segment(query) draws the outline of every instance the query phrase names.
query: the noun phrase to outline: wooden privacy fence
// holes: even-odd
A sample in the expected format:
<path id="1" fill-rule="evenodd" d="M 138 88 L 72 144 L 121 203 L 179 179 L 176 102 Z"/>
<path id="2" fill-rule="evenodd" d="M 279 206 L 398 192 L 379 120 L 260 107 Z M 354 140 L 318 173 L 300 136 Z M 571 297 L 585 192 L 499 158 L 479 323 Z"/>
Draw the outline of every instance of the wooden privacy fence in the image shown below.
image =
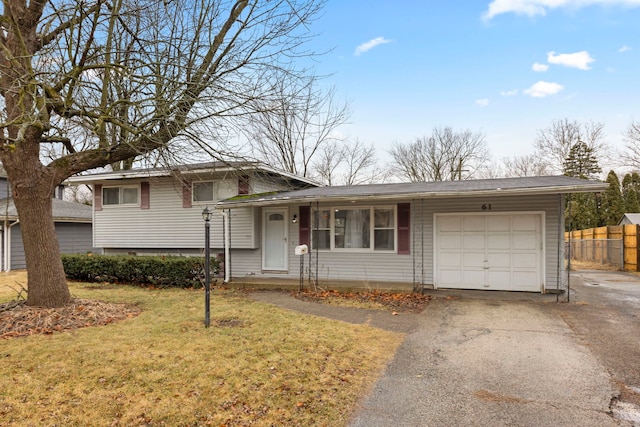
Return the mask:
<path id="1" fill-rule="evenodd" d="M 571 259 L 579 261 L 598 262 L 615 265 L 627 271 L 640 271 L 640 253 L 638 246 L 640 239 L 640 225 L 631 225 L 606 226 L 569 232 L 565 232 L 565 243 L 571 242 L 570 248 L 565 248 L 565 257 L 568 249 L 571 251 Z"/>

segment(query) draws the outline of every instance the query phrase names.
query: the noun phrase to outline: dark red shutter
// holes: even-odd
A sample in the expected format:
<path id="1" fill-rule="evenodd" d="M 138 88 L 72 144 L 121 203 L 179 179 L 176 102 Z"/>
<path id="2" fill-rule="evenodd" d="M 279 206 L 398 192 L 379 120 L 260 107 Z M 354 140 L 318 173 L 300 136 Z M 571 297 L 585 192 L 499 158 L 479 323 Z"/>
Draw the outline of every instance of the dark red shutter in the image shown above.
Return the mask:
<path id="1" fill-rule="evenodd" d="M 94 200 L 94 210 L 97 211 L 101 211 L 102 209 L 102 184 L 95 184 L 94 187 L 94 192 L 93 196 Z"/>
<path id="2" fill-rule="evenodd" d="M 398 254 L 410 254 L 410 203 L 400 203 L 397 205 L 398 223 Z"/>
<path id="3" fill-rule="evenodd" d="M 150 187 L 149 182 L 141 182 L 140 187 L 141 196 L 140 201 L 140 208 L 143 209 L 149 209 L 150 207 Z"/>
<path id="4" fill-rule="evenodd" d="M 250 194 L 249 176 L 240 176 L 238 179 L 238 195 L 246 195 Z"/>
<path id="5" fill-rule="evenodd" d="M 310 244 L 310 206 L 300 206 L 299 211 L 298 217 L 299 229 L 299 245 L 305 244 L 309 246 Z"/>
<path id="6" fill-rule="evenodd" d="M 185 208 L 191 208 L 192 206 L 192 190 L 191 183 L 192 182 L 188 181 L 187 182 L 183 182 L 182 201 L 182 207 Z"/>

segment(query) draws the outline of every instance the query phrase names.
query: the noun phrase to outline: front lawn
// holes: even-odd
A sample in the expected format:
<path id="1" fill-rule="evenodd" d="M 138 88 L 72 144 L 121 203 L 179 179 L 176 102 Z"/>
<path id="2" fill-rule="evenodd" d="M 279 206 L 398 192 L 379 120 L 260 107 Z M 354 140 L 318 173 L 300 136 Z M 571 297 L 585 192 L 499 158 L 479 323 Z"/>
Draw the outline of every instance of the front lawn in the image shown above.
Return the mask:
<path id="1" fill-rule="evenodd" d="M 72 294 L 77 298 L 135 304 L 142 310 L 140 315 L 106 325 L 2 340 L 0 350 L 0 425 L 185 426 L 211 425 L 216 426 L 338 426 L 345 425 L 359 400 L 371 386 L 402 340 L 402 335 L 373 328 L 302 315 L 250 300 L 236 291 L 212 291 L 211 328 L 203 328 L 204 294 L 203 290 L 153 290 L 124 286 L 77 283 L 71 285 Z M 15 297 L 15 291 L 0 286 L 0 303 Z"/>

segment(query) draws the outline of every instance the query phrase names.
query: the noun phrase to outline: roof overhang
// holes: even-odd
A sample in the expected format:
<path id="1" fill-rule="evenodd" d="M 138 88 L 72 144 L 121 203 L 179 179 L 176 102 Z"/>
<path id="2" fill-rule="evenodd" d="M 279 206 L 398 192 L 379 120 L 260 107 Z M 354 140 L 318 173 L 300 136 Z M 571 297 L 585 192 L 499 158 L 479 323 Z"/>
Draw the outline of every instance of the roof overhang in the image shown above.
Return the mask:
<path id="1" fill-rule="evenodd" d="M 274 175 L 278 175 L 287 179 L 305 183 L 311 186 L 317 186 L 322 185 L 317 182 L 308 178 L 277 170 L 269 166 L 259 162 L 215 162 L 190 165 L 182 165 L 173 167 L 144 169 L 136 169 L 112 172 L 106 172 L 91 174 L 71 176 L 65 181 L 70 184 L 89 184 L 106 181 L 134 179 L 143 179 L 174 176 L 205 175 L 224 173 L 234 173 L 251 172 L 266 173 Z"/>
<path id="2" fill-rule="evenodd" d="M 390 191 L 384 191 L 384 185 L 370 186 L 351 186 L 357 190 L 361 188 L 365 191 L 355 191 L 345 195 L 339 186 L 337 191 L 332 192 L 332 187 L 328 187 L 295 191 L 251 197 L 233 198 L 221 201 L 216 204 L 216 209 L 229 209 L 241 207 L 277 205 L 346 202 L 350 203 L 372 201 L 392 201 L 439 198 L 456 198 L 498 196 L 548 195 L 559 194 L 601 192 L 607 189 L 609 184 L 605 182 L 586 181 L 576 180 L 576 184 L 564 185 L 527 186 L 512 188 L 504 188 L 500 187 L 466 190 L 461 188 L 448 190 L 438 189 L 423 191 L 395 191 L 390 187 Z M 383 191 L 376 191 L 366 192 L 367 188 L 383 189 Z M 386 184 L 392 186 L 397 184 Z"/>

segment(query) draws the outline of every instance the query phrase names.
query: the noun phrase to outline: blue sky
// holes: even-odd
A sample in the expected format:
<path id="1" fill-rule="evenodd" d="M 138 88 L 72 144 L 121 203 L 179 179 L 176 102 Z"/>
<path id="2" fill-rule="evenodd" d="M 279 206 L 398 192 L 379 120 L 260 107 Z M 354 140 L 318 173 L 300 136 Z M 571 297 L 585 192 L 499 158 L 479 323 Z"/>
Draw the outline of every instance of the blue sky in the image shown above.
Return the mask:
<path id="1" fill-rule="evenodd" d="M 549 127 L 554 119 L 603 122 L 608 143 L 616 150 L 624 147 L 622 133 L 632 120 L 640 119 L 640 0 L 487 0 L 445 1 L 329 0 L 323 16 L 311 28 L 319 34 L 311 46 L 318 51 L 334 49 L 317 59 L 316 69 L 322 74 L 331 74 L 323 83 L 335 86 L 340 97 L 351 101 L 352 113 L 350 124 L 339 129 L 346 137 L 374 144 L 381 159 L 394 142 L 407 143 L 420 136 L 429 135 L 434 127 L 450 126 L 456 130 L 470 130 L 484 133 L 492 156 L 497 159 L 531 153 L 537 131 Z"/>

